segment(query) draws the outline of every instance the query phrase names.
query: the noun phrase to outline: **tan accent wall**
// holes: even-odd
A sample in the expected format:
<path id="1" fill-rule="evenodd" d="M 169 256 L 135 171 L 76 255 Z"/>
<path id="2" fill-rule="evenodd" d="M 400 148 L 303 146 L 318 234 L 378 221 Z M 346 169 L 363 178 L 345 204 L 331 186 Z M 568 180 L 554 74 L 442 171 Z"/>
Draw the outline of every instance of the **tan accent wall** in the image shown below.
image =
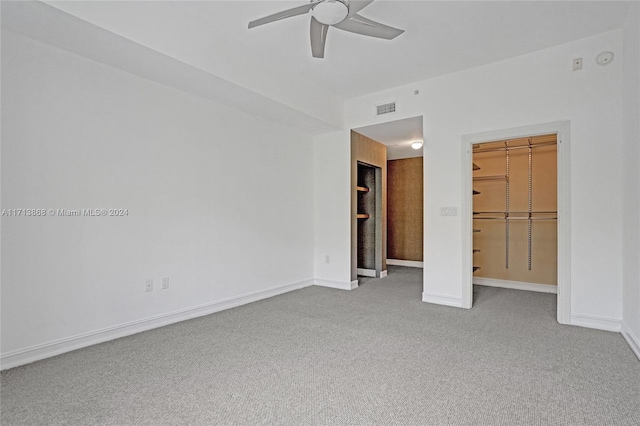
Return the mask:
<path id="1" fill-rule="evenodd" d="M 388 215 L 387 219 L 388 239 L 388 259 L 415 261 L 423 261 L 423 157 L 387 161 L 388 191 L 387 195 L 388 203 Z"/>
<path id="2" fill-rule="evenodd" d="M 352 219 L 351 234 L 351 280 L 357 280 L 357 263 L 358 259 L 357 252 L 357 206 L 358 198 L 357 191 L 357 180 L 358 162 L 378 167 L 381 169 L 381 184 L 382 188 L 381 199 L 381 215 L 382 261 L 382 270 L 386 270 L 387 246 L 387 222 L 386 218 L 387 214 L 387 153 L 386 146 L 376 141 L 351 130 L 351 215 Z"/>
<path id="3" fill-rule="evenodd" d="M 474 273 L 474 277 L 480 277 L 523 282 L 557 285 L 557 220 L 540 220 L 532 222 L 532 268 L 528 271 L 528 220 L 511 220 L 509 231 L 509 269 L 506 268 L 506 228 L 504 220 L 484 220 L 474 219 L 473 227 L 482 231 L 473 234 L 474 249 L 480 249 L 473 256 L 473 264 L 481 268 Z M 557 211 L 557 145 L 533 148 L 532 153 L 532 211 Z M 509 157 L 509 177 L 510 191 L 509 208 L 511 212 L 528 211 L 528 149 L 510 150 Z M 505 180 L 494 181 L 474 181 L 473 188 L 482 194 L 473 196 L 473 211 L 506 211 Z M 473 162 L 482 168 L 473 172 L 473 176 L 505 175 L 506 169 L 505 151 L 485 153 L 474 153 Z M 556 140 L 554 135 L 539 137 L 533 141 Z M 526 143 L 526 139 L 510 141 L 510 146 Z M 481 144 L 482 148 L 492 146 L 491 144 Z M 504 141 L 493 145 L 504 146 Z"/>

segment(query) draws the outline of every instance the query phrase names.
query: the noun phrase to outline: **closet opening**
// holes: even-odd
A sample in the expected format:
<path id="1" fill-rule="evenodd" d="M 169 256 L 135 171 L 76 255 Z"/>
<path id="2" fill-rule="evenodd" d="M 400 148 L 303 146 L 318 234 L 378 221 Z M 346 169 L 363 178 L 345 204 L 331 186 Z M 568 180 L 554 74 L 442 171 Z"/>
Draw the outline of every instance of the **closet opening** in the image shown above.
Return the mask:
<path id="1" fill-rule="evenodd" d="M 510 129 L 485 132 L 462 136 L 462 308 L 473 308 L 474 285 L 484 285 L 557 294 L 557 322 L 564 324 L 571 324 L 571 314 L 570 153 L 570 121 L 561 121 Z"/>
<path id="2" fill-rule="evenodd" d="M 557 209 L 557 134 L 548 134 L 473 144 L 472 150 L 472 173 L 473 187 L 472 191 L 473 239 L 472 249 L 473 257 L 473 284 L 552 293 L 557 293 Z"/>

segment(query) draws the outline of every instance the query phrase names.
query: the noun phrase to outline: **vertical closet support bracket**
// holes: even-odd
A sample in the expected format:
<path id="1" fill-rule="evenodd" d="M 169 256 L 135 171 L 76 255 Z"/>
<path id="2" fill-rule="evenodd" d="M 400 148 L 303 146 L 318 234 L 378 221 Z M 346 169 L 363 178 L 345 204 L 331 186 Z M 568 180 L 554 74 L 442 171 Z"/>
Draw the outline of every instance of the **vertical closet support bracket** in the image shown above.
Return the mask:
<path id="1" fill-rule="evenodd" d="M 532 262 L 532 138 L 529 138 L 528 141 L 528 270 L 531 270 Z"/>
<path id="2" fill-rule="evenodd" d="M 506 196 L 505 205 L 505 268 L 508 269 L 509 267 L 509 251 L 510 229 L 510 221 L 508 221 L 510 200 L 509 187 L 509 140 L 505 141 L 506 155 L 506 168 L 505 172 L 506 180 L 506 188 L 505 192 Z"/>

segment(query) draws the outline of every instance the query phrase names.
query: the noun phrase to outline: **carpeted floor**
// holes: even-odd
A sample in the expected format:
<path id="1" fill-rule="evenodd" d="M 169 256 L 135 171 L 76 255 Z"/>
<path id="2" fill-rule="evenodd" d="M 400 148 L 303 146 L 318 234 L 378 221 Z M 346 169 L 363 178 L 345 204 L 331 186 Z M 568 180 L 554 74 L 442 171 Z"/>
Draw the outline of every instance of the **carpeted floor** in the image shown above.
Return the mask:
<path id="1" fill-rule="evenodd" d="M 229 424 L 342 425 L 378 424 L 383 425 L 640 425 L 640 363 L 619 334 L 561 325 L 555 321 L 555 295 L 477 286 L 474 309 L 466 310 L 421 303 L 421 269 L 390 267 L 388 278 L 367 280 L 359 289 L 349 292 L 318 287 L 311 287 L 241 307 L 83 349 L 1 373 L 1 425 L 92 425 L 159 425 L 170 424 L 225 425 Z"/>

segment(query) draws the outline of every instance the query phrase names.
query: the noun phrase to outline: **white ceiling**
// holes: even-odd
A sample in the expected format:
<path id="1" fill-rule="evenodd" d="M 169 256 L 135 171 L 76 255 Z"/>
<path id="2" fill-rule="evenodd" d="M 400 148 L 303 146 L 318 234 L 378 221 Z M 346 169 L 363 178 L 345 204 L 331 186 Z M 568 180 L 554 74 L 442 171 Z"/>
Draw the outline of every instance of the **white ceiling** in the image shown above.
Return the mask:
<path id="1" fill-rule="evenodd" d="M 436 76 L 528 53 L 621 27 L 630 2 L 604 1 L 403 1 L 376 0 L 359 12 L 365 17 L 404 29 L 405 33 L 390 41 L 367 37 L 329 28 L 325 59 L 312 59 L 309 42 L 309 16 L 299 16 L 247 30 L 248 21 L 295 6 L 305 4 L 306 0 L 294 1 L 189 1 L 157 2 L 114 1 L 49 2 L 54 6 L 149 46 L 159 46 L 178 58 L 190 52 L 199 54 L 203 67 L 222 53 L 225 61 L 239 62 L 255 70 L 256 79 L 266 64 L 281 74 L 280 84 L 286 85 L 292 76 L 302 79 L 341 98 L 346 99 Z"/>
<path id="2" fill-rule="evenodd" d="M 403 119 L 357 128 L 353 130 L 387 146 L 387 156 L 388 160 L 418 157 L 423 156 L 423 148 L 418 149 L 414 149 L 410 146 L 413 141 L 423 141 L 423 118 L 420 116 L 411 118 Z"/>
<path id="3" fill-rule="evenodd" d="M 231 98 L 231 86 L 236 87 L 246 101 L 246 110 L 256 112 L 255 99 L 266 105 L 269 101 L 284 121 L 305 123 L 299 128 L 319 132 L 342 127 L 342 102 L 346 99 L 540 50 L 598 33 L 621 28 L 631 3 L 615 1 L 416 1 L 376 0 L 360 12 L 365 17 L 404 29 L 405 33 L 390 41 L 366 37 L 330 28 L 324 59 L 311 58 L 309 41 L 309 16 L 299 16 L 247 30 L 247 22 L 306 2 L 307 1 L 104 1 L 87 0 L 83 1 L 48 1 L 38 7 L 2 4 L 2 25 L 22 33 L 59 46 L 124 69 L 175 87 L 189 86 L 192 94 L 200 83 L 215 97 L 214 88 L 224 84 L 225 98 Z M 134 45 L 146 59 L 134 71 L 130 64 Z M 96 28 L 93 38 L 100 45 L 92 51 L 89 47 L 90 28 Z M 170 71 L 164 71 L 167 58 L 181 64 Z M 130 52 L 117 58 L 115 52 L 127 43 Z M 152 66 L 150 52 L 156 55 L 158 66 Z M 41 17 L 30 21 L 28 16 L 37 12 Z M 197 81 L 192 77 L 196 72 L 200 77 Z M 70 18 L 86 25 L 74 24 Z M 114 34 L 111 40 L 104 33 Z"/>
<path id="4" fill-rule="evenodd" d="M 359 13 L 370 19 L 403 29 L 405 33 L 390 41 L 366 37 L 331 28 L 328 33 L 325 60 L 312 59 L 309 44 L 309 17 L 301 16 L 245 31 L 246 22 L 280 10 L 291 4 L 302 4 L 306 2 L 244 2 L 229 4 L 217 2 L 198 5 L 202 14 L 210 16 L 228 12 L 232 17 L 226 24 L 226 28 L 244 42 L 258 49 L 280 67 L 290 67 L 294 64 L 297 71 L 327 90 L 343 98 L 351 98 L 432 77 L 528 53 L 621 27 L 629 5 L 617 2 L 495 1 L 390 1 L 376 0 Z"/>

